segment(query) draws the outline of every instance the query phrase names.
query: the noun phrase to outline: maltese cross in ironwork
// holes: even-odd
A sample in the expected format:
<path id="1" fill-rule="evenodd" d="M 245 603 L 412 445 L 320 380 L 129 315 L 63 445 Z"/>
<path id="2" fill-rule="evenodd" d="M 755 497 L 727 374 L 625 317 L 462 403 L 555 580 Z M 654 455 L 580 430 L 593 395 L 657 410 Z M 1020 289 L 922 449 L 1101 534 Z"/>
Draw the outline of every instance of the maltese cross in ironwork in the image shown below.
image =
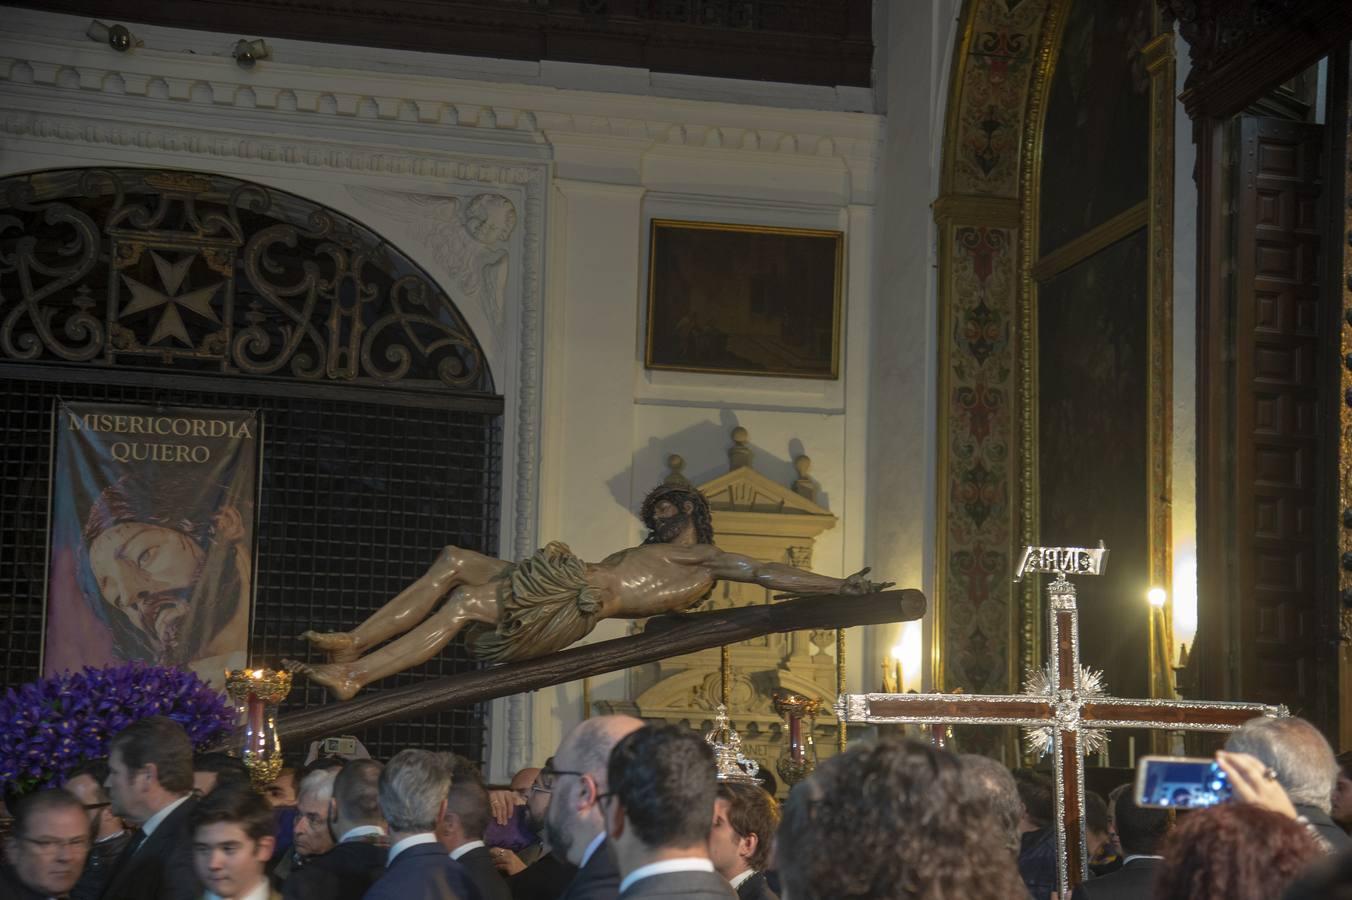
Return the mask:
<path id="1" fill-rule="evenodd" d="M 220 282 L 182 294 L 179 293 L 196 256 L 191 252 L 175 262 L 168 261 L 153 249 L 149 254 L 157 271 L 163 290 L 152 287 L 123 274 L 123 280 L 133 297 L 120 312 L 118 318 L 123 318 L 160 307 L 164 308 L 146 345 L 153 345 L 167 338 L 173 338 L 189 348 L 194 346 L 179 308 L 185 308 L 198 316 L 218 325 L 222 323 L 211 305 L 211 301 L 224 282 Z"/>
<path id="2" fill-rule="evenodd" d="M 836 710 L 843 722 L 874 724 L 894 723 L 930 725 L 1022 725 L 1030 750 L 1053 757 L 1054 788 L 1060 896 L 1064 898 L 1087 876 L 1088 859 L 1085 830 L 1085 785 L 1083 757 L 1106 744 L 1108 729 L 1131 728 L 1227 732 L 1258 716 L 1287 716 L 1286 708 L 1253 703 L 1150 699 L 1121 699 L 1107 696 L 1101 674 L 1080 665 L 1077 594 L 1068 576 L 1101 574 L 1108 552 L 1100 543 L 1100 548 L 1026 547 L 1017 569 L 1015 581 L 1030 573 L 1050 574 L 1047 611 L 1051 658 L 1043 669 L 1029 671 L 1022 695 L 893 694 L 881 693 L 840 695 Z"/>

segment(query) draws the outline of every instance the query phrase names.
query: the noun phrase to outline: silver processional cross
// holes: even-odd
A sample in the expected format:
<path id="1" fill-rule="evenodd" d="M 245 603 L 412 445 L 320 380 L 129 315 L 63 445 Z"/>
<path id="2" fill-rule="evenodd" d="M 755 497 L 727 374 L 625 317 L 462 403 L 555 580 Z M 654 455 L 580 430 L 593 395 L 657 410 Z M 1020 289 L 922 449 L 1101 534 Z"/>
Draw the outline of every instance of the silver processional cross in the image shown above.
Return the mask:
<path id="1" fill-rule="evenodd" d="M 842 694 L 837 701 L 837 714 L 843 722 L 870 724 L 1023 725 L 1029 748 L 1041 754 L 1052 753 L 1053 760 L 1059 890 L 1063 899 L 1086 877 L 1088 864 L 1084 818 L 1085 783 L 1083 757 L 1107 744 L 1106 728 L 1138 728 L 1177 731 L 1231 731 L 1252 717 L 1288 715 L 1285 708 L 1252 703 L 1112 698 L 1105 693 L 1101 674 L 1080 666 L 1076 589 L 1068 577 L 1101 574 L 1109 551 L 1101 544 L 1097 549 L 1029 546 L 1024 550 L 1014 580 L 1033 572 L 1054 576 L 1047 588 L 1050 659 L 1042 670 L 1029 670 L 1023 695 L 892 694 Z"/>

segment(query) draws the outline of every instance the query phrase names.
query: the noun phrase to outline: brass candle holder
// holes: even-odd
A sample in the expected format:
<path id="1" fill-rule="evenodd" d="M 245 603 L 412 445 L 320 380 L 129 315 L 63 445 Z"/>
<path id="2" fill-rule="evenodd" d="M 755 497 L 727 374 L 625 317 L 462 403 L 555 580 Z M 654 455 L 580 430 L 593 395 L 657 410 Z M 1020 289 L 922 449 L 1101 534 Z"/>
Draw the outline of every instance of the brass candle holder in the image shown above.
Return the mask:
<path id="1" fill-rule="evenodd" d="M 821 701 L 788 690 L 778 690 L 772 696 L 773 708 L 786 722 L 785 740 L 776 764 L 777 771 L 787 784 L 791 786 L 803 780 L 815 770 L 818 760 L 813 733 L 816 716 L 820 713 Z"/>
<path id="2" fill-rule="evenodd" d="M 292 686 L 292 673 L 282 670 L 258 669 L 226 670 L 226 692 L 243 716 L 243 736 L 240 756 L 256 788 L 261 789 L 276 779 L 283 765 L 282 750 L 276 726 L 276 708 L 288 695 Z"/>

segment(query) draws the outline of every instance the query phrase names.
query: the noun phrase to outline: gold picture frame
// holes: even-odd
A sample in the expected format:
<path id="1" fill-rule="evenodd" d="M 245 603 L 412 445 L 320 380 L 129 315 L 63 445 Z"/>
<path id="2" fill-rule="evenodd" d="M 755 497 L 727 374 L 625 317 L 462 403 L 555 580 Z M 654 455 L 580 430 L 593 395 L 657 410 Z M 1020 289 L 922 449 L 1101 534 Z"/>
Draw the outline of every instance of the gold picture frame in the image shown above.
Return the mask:
<path id="1" fill-rule="evenodd" d="M 844 236 L 842 231 L 659 219 L 652 219 L 650 229 L 645 367 L 654 370 L 834 380 L 839 378 L 841 345 Z"/>

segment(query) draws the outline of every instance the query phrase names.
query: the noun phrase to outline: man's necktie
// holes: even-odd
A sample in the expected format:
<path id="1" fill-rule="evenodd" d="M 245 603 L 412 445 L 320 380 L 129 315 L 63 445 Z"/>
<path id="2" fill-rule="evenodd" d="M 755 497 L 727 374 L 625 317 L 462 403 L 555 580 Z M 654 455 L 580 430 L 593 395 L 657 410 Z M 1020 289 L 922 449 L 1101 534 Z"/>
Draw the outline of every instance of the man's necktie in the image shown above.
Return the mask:
<path id="1" fill-rule="evenodd" d="M 134 832 L 123 854 L 123 859 L 130 858 L 144 842 L 146 838 L 145 832 L 137 828 Z"/>

